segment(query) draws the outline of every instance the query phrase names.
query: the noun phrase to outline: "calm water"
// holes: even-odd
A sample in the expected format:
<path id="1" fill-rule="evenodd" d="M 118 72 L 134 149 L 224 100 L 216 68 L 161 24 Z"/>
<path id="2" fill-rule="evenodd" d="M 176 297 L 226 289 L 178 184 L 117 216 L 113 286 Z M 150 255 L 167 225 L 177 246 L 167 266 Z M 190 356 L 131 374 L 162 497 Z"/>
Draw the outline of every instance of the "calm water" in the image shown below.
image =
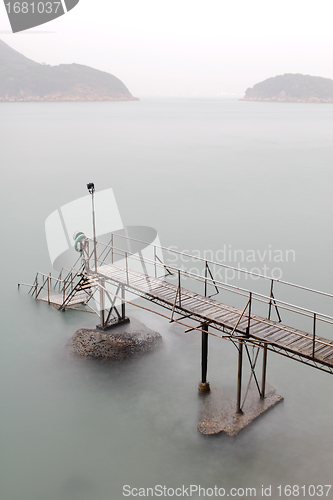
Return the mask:
<path id="1" fill-rule="evenodd" d="M 161 102 L 146 101 L 129 103 L 85 103 L 1 104 L 1 138 L 2 310 L 1 345 L 1 500 L 121 500 L 123 485 L 148 488 L 160 484 L 171 488 L 199 484 L 203 487 L 255 487 L 260 499 L 262 486 L 273 485 L 272 498 L 278 498 L 276 485 L 330 484 L 332 477 L 333 424 L 333 377 L 275 354 L 269 354 L 268 380 L 286 400 L 236 438 L 203 438 L 196 429 L 201 402 L 196 391 L 200 375 L 200 338 L 195 334 L 184 335 L 183 328 L 137 309 L 130 313 L 163 335 L 163 348 L 135 362 L 115 366 L 92 364 L 66 358 L 64 344 L 78 327 L 96 325 L 95 316 L 71 311 L 61 313 L 31 299 L 24 288 L 18 293 L 16 283 L 33 281 L 36 271 L 51 271 L 44 233 L 44 220 L 55 208 L 86 194 L 86 183 L 93 181 L 97 189 L 113 187 L 124 224 L 152 226 L 158 230 L 162 244 L 189 251 L 216 252 L 224 248 L 259 251 L 292 250 L 296 258 L 277 263 L 285 279 L 332 292 L 333 264 L 332 202 L 333 164 L 333 106 L 321 105 L 199 101 Z M 228 342 L 211 339 L 209 377 L 212 387 L 236 387 L 236 351 Z M 306 304 L 332 315 L 331 302 Z M 263 263 L 258 259 L 242 266 L 262 268 Z"/>

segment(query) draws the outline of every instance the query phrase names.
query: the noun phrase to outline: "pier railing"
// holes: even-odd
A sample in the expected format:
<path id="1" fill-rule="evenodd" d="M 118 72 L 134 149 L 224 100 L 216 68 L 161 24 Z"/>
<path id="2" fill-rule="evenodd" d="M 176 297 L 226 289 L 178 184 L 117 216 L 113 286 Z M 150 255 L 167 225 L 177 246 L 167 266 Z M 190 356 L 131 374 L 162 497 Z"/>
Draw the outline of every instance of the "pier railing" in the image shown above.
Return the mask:
<path id="1" fill-rule="evenodd" d="M 118 234 L 112 234 L 109 244 L 97 242 L 97 266 L 116 264 L 126 269 L 127 273 L 131 270 L 138 270 L 155 278 L 165 278 L 170 277 L 177 280 L 177 290 L 171 317 L 172 319 L 176 305 L 181 307 L 182 299 L 182 288 L 190 289 L 190 280 L 200 284 L 202 297 L 208 299 L 223 291 L 229 292 L 245 299 L 245 306 L 234 330 L 236 330 L 239 322 L 244 317 L 248 318 L 247 334 L 251 334 L 251 317 L 253 317 L 255 304 L 260 304 L 266 307 L 267 314 L 266 319 L 271 321 L 273 309 L 276 314 L 278 323 L 282 323 L 283 311 L 309 319 L 312 325 L 311 330 L 305 337 L 312 340 L 312 354 L 314 358 L 316 348 L 320 344 L 326 344 L 324 340 L 318 338 L 317 332 L 319 324 L 333 325 L 333 317 L 324 313 L 297 305 L 277 298 L 274 294 L 274 285 L 278 283 L 294 289 L 304 290 L 318 296 L 333 298 L 332 294 L 289 282 L 284 280 L 274 278 L 206 259 L 176 250 Z M 219 267 L 225 269 L 231 269 L 245 275 L 250 275 L 267 282 L 269 290 L 268 295 L 215 278 Z M 172 255 L 196 262 L 200 262 L 202 266 L 202 275 L 169 263 L 164 263 L 162 256 L 163 254 L 168 256 Z M 135 253 L 115 245 L 115 237 L 125 239 L 128 243 L 133 242 L 141 244 L 144 250 Z M 94 251 L 91 250 L 94 244 L 93 240 L 88 239 L 85 262 L 86 266 L 92 270 L 94 269 Z M 281 329 L 288 332 L 288 328 L 281 324 Z M 209 287 L 213 288 L 214 293 L 208 294 Z"/>
<path id="2" fill-rule="evenodd" d="M 38 299 L 42 292 L 46 290 L 48 302 L 50 303 L 51 296 L 53 292 L 58 290 L 62 295 L 64 301 L 67 294 L 73 292 L 77 279 L 81 275 L 83 267 L 80 269 L 76 269 L 74 268 L 70 269 L 62 268 L 60 272 L 58 277 L 52 276 L 52 273 L 47 274 L 39 272 L 36 273 L 35 279 L 32 285 L 22 283 L 18 286 L 23 285 L 30 286 L 29 292 L 34 298 Z M 62 278 L 66 271 L 68 273 Z"/>

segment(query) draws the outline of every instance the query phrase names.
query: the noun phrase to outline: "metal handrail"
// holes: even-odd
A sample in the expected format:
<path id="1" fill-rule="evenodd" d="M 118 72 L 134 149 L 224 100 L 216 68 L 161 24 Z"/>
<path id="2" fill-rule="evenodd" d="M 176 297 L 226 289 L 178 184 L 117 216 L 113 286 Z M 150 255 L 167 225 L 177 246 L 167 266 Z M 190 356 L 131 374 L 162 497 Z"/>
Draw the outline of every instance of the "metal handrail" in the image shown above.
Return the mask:
<path id="1" fill-rule="evenodd" d="M 301 289 L 315 293 L 333 298 L 333 294 L 332 294 L 294 283 L 264 275 L 258 273 L 254 273 L 241 268 L 237 268 L 229 265 L 213 261 L 205 258 L 194 256 L 190 254 L 159 245 L 154 244 L 154 246 L 163 250 L 173 253 L 191 258 L 192 260 L 196 260 L 223 267 L 224 268 L 233 270 L 264 279 L 287 285 L 293 287 Z M 116 234 L 117 237 L 120 237 L 131 241 L 135 241 L 146 245 L 150 245 L 151 243 L 145 241 L 119 234 Z M 114 236 L 114 232 L 110 234 Z M 97 242 L 101 244 L 106 245 L 100 242 Z M 88 238 L 92 242 L 94 241 Z"/>
<path id="2" fill-rule="evenodd" d="M 276 298 L 273 293 L 273 286 L 275 282 L 325 296 L 333 298 L 333 294 L 316 290 L 289 282 L 220 263 L 159 245 L 154 244 L 154 258 L 143 257 L 143 255 L 119 248 L 114 245 L 115 234 L 111 232 L 111 240 L 108 244 L 97 241 L 87 238 L 87 244 L 71 269 L 62 268 L 58 278 L 37 271 L 33 285 L 21 284 L 31 287 L 29 292 L 37 298 L 43 289 L 47 288 L 48 300 L 50 304 L 50 288 L 54 281 L 60 286 L 65 300 L 66 296 L 66 290 L 70 287 L 73 293 L 74 280 L 80 275 L 90 270 L 90 260 L 94 257 L 94 264 L 90 272 L 94 273 L 95 265 L 114 265 L 114 255 L 120 256 L 126 261 L 122 268 L 126 270 L 127 284 L 129 284 L 129 274 L 130 270 L 129 259 L 133 259 L 153 266 L 155 278 L 157 278 L 157 269 L 163 269 L 163 277 L 167 276 L 165 272 L 178 275 L 178 284 L 171 316 L 172 321 L 178 297 L 178 306 L 181 308 L 182 294 L 187 292 L 181 288 L 181 277 L 192 279 L 205 285 L 205 296 L 198 296 L 198 300 L 206 303 L 211 300 L 207 293 L 207 285 L 215 287 L 217 293 L 222 290 L 242 296 L 248 299 L 233 331 L 237 329 L 239 323 L 244 316 L 248 318 L 248 325 L 246 329 L 246 337 L 250 333 L 251 309 L 253 301 L 259 302 L 269 306 L 267 320 L 262 318 L 263 322 L 270 321 L 271 308 L 275 307 L 280 323 L 281 319 L 278 308 L 303 316 L 313 318 L 312 334 L 300 333 L 301 336 L 312 339 L 312 355 L 315 359 L 316 343 L 329 345 L 325 339 L 319 339 L 316 335 L 316 325 L 319 321 L 333 325 L 333 316 L 322 313 L 294 304 Z M 269 280 L 271 284 L 269 296 L 259 292 L 249 290 L 246 288 L 234 285 L 215 278 L 213 274 L 221 274 L 215 268 L 212 272 L 208 265 L 229 269 L 249 275 Z M 163 263 L 156 253 L 157 249 L 166 251 L 204 263 L 204 276 L 174 265 Z M 118 234 L 116 236 L 150 246 L 151 243 Z M 112 264 L 106 263 L 106 259 L 111 252 Z M 104 248 L 97 259 L 97 247 Z M 281 325 L 281 329 L 292 332 L 286 325 Z M 81 264 L 79 269 L 74 268 L 81 258 Z M 62 279 L 62 274 L 64 270 L 68 271 L 66 277 Z M 94 243 L 91 253 L 89 250 L 90 242 Z M 42 283 L 37 282 L 40 276 Z M 244 313 L 248 307 L 248 314 Z"/>
<path id="3" fill-rule="evenodd" d="M 215 279 L 211 272 L 211 278 L 208 277 L 206 271 L 204 277 L 193 272 L 178 268 L 175 266 L 158 262 L 156 258 L 156 247 L 170 251 L 174 251 L 158 245 L 154 245 L 154 260 L 124 250 L 98 241 L 96 245 L 103 245 L 104 249 L 101 255 L 105 254 L 105 249 L 109 248 L 107 255 L 112 251 L 112 257 L 115 254 L 125 258 L 126 264 L 127 283 L 128 281 L 128 262 L 129 258 L 154 265 L 155 278 L 157 275 L 157 267 L 173 271 L 178 274 L 178 285 L 173 309 L 171 317 L 171 322 L 178 293 L 179 295 L 179 302 L 181 293 L 180 280 L 181 275 L 200 282 L 205 283 L 205 292 L 207 288 L 207 284 L 213 285 L 217 289 L 223 289 L 242 296 L 249 296 L 248 302 L 243 311 L 242 316 L 249 305 L 248 324 L 247 332 L 249 332 L 251 315 L 251 306 L 253 300 L 269 305 L 268 321 L 270 321 L 271 308 L 273 304 L 277 311 L 280 322 L 281 320 L 277 305 L 280 308 L 302 316 L 313 318 L 313 323 L 312 334 L 306 335 L 306 338 L 312 339 L 312 355 L 315 359 L 316 342 L 318 344 L 331 345 L 326 342 L 316 337 L 316 322 L 321 321 L 329 324 L 333 324 L 333 317 L 322 313 L 318 312 L 275 298 L 273 294 L 273 282 L 279 282 L 325 296 L 333 297 L 333 295 L 287 282 L 282 280 L 278 280 L 264 276 L 259 276 L 271 280 L 271 287 L 270 296 L 266 295 L 227 283 Z M 231 268 L 231 266 L 227 266 L 211 261 L 186 254 L 176 251 L 176 253 L 204 262 L 206 267 L 208 262 L 219 266 Z M 132 238 L 127 238 L 149 245 L 149 243 Z M 104 260 L 98 260 L 100 264 L 108 265 Z M 258 276 L 256 273 L 242 271 L 250 274 Z M 199 300 L 203 301 L 207 300 L 206 296 Z M 285 328 L 281 324 L 281 330 Z M 292 330 L 287 329 L 292 333 Z M 232 269 L 239 270 L 237 268 Z"/>
<path id="4" fill-rule="evenodd" d="M 167 267 L 177 273 L 179 272 L 184 276 L 195 279 L 195 280 L 203 283 L 207 282 L 211 285 L 215 285 L 219 288 L 235 293 L 239 295 L 246 296 L 251 293 L 256 296 L 252 299 L 268 304 L 272 301 L 272 297 L 250 290 L 217 280 L 202 276 L 184 269 L 180 269 L 172 265 L 168 265 Z M 333 321 L 333 317 L 320 312 L 308 309 L 301 306 L 283 301 L 274 297 L 274 301 L 279 304 L 281 308 L 288 309 L 284 306 L 292 307 L 300 311 L 291 311 L 297 313 L 302 314 L 303 311 L 311 316 L 314 314 L 321 317 Z M 118 255 L 123 256 L 127 261 L 130 255 L 130 257 L 138 261 L 149 263 L 160 268 L 164 268 L 165 264 L 160 264 L 151 259 L 136 256 L 135 254 L 113 246 L 113 250 L 119 251 Z M 97 241 L 98 245 L 109 246 L 107 244 Z M 100 262 L 107 265 L 104 260 Z"/>
<path id="5" fill-rule="evenodd" d="M 71 271 L 68 273 L 65 279 L 56 278 L 50 274 L 48 275 L 44 273 L 37 271 L 35 279 L 33 285 L 30 285 L 30 293 L 33 289 L 32 295 L 36 294 L 34 295 L 37 299 L 43 289 L 44 290 L 47 286 L 48 296 L 48 301 L 50 301 L 50 287 L 52 284 L 52 280 L 56 281 L 56 283 L 53 287 L 55 288 L 58 283 L 64 284 L 62 285 L 61 292 L 64 296 L 66 291 L 69 287 L 73 288 L 74 280 L 78 275 L 80 271 L 74 273 Z M 38 277 L 41 276 L 44 278 L 42 284 L 38 283 Z M 22 284 L 18 284 L 19 287 Z"/>

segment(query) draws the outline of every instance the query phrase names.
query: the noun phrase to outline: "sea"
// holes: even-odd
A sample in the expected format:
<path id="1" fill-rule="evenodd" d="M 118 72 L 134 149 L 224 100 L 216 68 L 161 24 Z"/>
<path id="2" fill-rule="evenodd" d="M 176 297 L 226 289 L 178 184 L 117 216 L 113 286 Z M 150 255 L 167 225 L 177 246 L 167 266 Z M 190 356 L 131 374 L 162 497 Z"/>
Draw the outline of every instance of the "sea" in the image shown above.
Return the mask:
<path id="1" fill-rule="evenodd" d="M 269 351 L 267 380 L 285 400 L 234 437 L 223 435 L 206 437 L 197 430 L 202 401 L 199 395 L 201 335 L 196 331 L 185 333 L 184 327 L 138 307 L 130 306 L 126 312 L 163 336 L 162 346 L 154 352 L 125 363 L 94 363 L 69 357 L 64 345 L 79 327 L 94 327 L 99 320 L 96 315 L 69 310 L 62 312 L 30 297 L 27 286 L 17 287 L 18 283 L 32 283 L 38 270 L 45 273 L 52 271 L 45 235 L 45 220 L 55 209 L 87 194 L 86 184 L 93 181 L 97 191 L 112 187 L 124 225 L 153 227 L 158 233 L 162 245 L 238 267 L 333 294 L 333 140 L 333 105 L 323 104 L 242 102 L 237 100 L 145 99 L 135 102 L 1 103 L 1 179 L 1 313 L 0 500 L 120 500 L 124 498 L 222 498 L 332 498 L 333 426 L 333 375 Z M 209 346 L 208 379 L 212 387 L 237 391 L 237 351 L 229 341 L 210 337 Z M 312 294 L 298 297 L 282 286 L 276 289 L 276 297 L 332 316 L 333 298 Z M 257 283 L 250 277 L 246 284 L 249 289 Z M 332 327 L 325 335 L 333 340 Z"/>

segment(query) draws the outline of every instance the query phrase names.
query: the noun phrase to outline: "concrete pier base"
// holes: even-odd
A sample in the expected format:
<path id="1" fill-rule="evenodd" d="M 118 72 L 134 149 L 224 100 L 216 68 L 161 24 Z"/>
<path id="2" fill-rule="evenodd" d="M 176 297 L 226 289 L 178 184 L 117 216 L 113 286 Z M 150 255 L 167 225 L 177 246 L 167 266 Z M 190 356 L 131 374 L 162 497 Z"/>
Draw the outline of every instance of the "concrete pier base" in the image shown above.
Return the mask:
<path id="1" fill-rule="evenodd" d="M 202 396 L 202 407 L 198 426 L 198 430 L 205 435 L 216 435 L 221 433 L 225 433 L 230 436 L 234 436 L 260 416 L 270 409 L 284 399 L 275 393 L 275 388 L 267 384 L 266 387 L 266 396 L 264 400 L 260 398 L 257 388 L 251 385 L 243 409 L 243 413 L 236 413 L 237 404 L 235 390 L 224 390 L 213 388 L 208 392 Z"/>
<path id="2" fill-rule="evenodd" d="M 200 393 L 209 392 L 210 390 L 210 386 L 209 382 L 199 382 L 198 389 Z"/>
<path id="3" fill-rule="evenodd" d="M 100 325 L 96 325 L 96 327 L 98 330 L 102 330 L 106 331 L 116 327 L 123 324 L 131 322 L 129 321 L 131 320 L 127 317 L 124 317 L 124 318 L 117 319 L 119 318 L 114 318 L 113 320 L 108 322 L 108 324 L 104 326 Z"/>

